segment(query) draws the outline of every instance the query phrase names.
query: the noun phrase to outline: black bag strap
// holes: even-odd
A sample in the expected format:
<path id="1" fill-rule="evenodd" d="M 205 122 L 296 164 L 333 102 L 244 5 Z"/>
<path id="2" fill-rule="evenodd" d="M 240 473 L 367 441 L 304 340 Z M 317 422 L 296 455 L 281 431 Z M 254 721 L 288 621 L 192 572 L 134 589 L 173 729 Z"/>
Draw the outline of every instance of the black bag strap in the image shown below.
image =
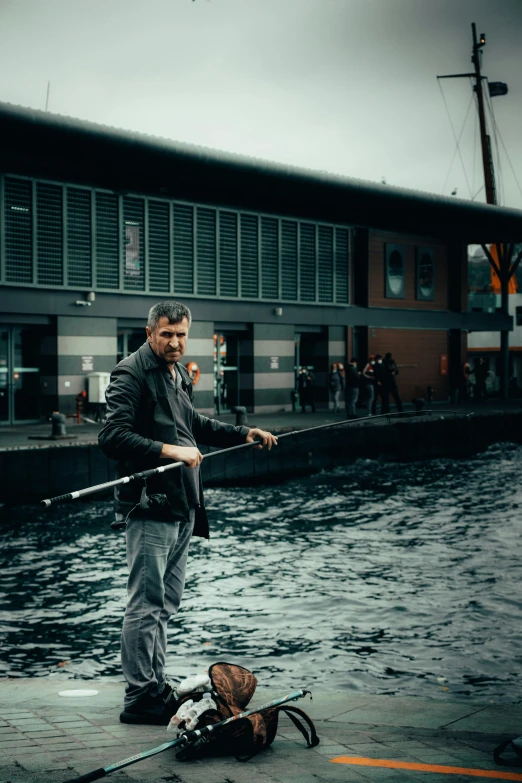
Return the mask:
<path id="1" fill-rule="evenodd" d="M 494 759 L 496 764 L 506 766 L 522 766 L 522 736 L 513 740 L 506 740 L 494 749 Z M 507 748 L 510 755 L 506 758 L 502 758 L 502 754 Z"/>
<path id="2" fill-rule="evenodd" d="M 309 748 L 317 746 L 320 741 L 317 735 L 314 724 L 308 715 L 304 711 L 299 708 L 291 706 L 290 707 L 287 706 L 278 708 L 286 713 L 304 737 Z M 300 720 L 292 712 L 300 716 L 308 726 L 310 730 L 310 737 L 304 725 L 303 726 Z"/>

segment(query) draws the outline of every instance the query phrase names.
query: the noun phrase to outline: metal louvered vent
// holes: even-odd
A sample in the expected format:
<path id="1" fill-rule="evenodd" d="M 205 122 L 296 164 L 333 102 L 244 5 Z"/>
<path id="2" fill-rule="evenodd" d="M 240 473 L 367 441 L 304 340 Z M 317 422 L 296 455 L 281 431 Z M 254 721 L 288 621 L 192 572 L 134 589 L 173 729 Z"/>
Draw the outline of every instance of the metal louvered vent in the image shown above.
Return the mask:
<path id="1" fill-rule="evenodd" d="M 144 200 L 125 196 L 123 202 L 123 234 L 122 239 L 124 251 L 123 274 L 123 284 L 125 290 L 143 291 L 145 287 L 144 258 Z"/>
<path id="2" fill-rule="evenodd" d="M 277 219 L 266 217 L 261 217 L 261 267 L 262 289 L 262 297 L 269 299 L 279 299 L 279 294 L 278 233 L 278 223 Z"/>
<path id="3" fill-rule="evenodd" d="M 33 266 L 32 197 L 32 182 L 6 177 L 5 182 L 5 251 L 6 281 L 18 283 L 33 283 Z"/>
<path id="4" fill-rule="evenodd" d="M 241 214 L 240 219 L 240 237 L 241 259 L 241 296 L 246 297 L 258 298 L 259 294 L 258 243 L 258 219 L 256 215 Z"/>
<path id="5" fill-rule="evenodd" d="M 220 274 L 220 296 L 238 297 L 238 240 L 237 236 L 238 228 L 238 219 L 235 213 L 220 211 L 219 219 L 220 235 L 220 262 L 219 266 Z"/>
<path id="6" fill-rule="evenodd" d="M 320 225 L 318 228 L 318 291 L 320 302 L 333 302 L 333 285 L 334 269 L 333 246 L 333 230 L 331 226 Z"/>
<path id="7" fill-rule="evenodd" d="M 297 222 L 294 221 L 282 220 L 281 225 L 281 272 L 282 294 L 283 300 L 287 300 L 296 301 L 298 297 L 298 260 L 297 237 Z"/>
<path id="8" fill-rule="evenodd" d="M 37 283 L 44 285 L 63 285 L 63 240 L 62 187 L 43 183 L 37 183 L 36 190 L 37 244 Z"/>
<path id="9" fill-rule="evenodd" d="M 98 288 L 119 289 L 120 281 L 118 214 L 118 199 L 117 195 L 96 192 L 96 251 L 97 277 L 96 284 Z"/>
<path id="10" fill-rule="evenodd" d="M 335 241 L 335 271 L 336 290 L 335 302 L 341 304 L 349 304 L 349 230 L 341 228 L 336 228 Z"/>
<path id="11" fill-rule="evenodd" d="M 174 293 L 194 293 L 194 252 L 193 229 L 194 218 L 192 206 L 175 203 L 173 207 L 173 235 L 174 257 Z"/>
<path id="12" fill-rule="evenodd" d="M 149 201 L 148 206 L 148 237 L 149 259 L 149 290 L 164 293 L 170 292 L 170 235 L 169 204 L 163 202 Z"/>
<path id="13" fill-rule="evenodd" d="M 316 226 L 308 223 L 300 223 L 300 301 L 314 302 L 316 298 L 316 280 L 315 235 Z"/>
<path id="14" fill-rule="evenodd" d="M 216 240 L 216 211 L 213 209 L 198 207 L 197 210 L 197 292 L 201 295 L 206 295 L 215 296 L 217 279 L 216 268 L 217 255 Z"/>
<path id="15" fill-rule="evenodd" d="M 92 245 L 91 192 L 83 189 L 67 188 L 67 281 L 70 286 L 92 288 Z"/>

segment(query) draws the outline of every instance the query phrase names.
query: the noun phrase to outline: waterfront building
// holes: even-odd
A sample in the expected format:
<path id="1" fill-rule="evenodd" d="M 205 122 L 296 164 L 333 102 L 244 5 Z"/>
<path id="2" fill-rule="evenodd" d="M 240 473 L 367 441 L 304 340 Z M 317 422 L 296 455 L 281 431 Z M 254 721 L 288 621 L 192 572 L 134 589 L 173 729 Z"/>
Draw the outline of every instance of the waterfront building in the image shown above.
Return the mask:
<path id="1" fill-rule="evenodd" d="M 457 200 L 244 157 L 0 103 L 0 402 L 0 423 L 37 421 L 54 410 L 73 414 L 77 396 L 87 390 L 90 373 L 109 373 L 117 361 L 141 345 L 148 309 L 159 300 L 176 298 L 191 307 L 193 320 L 186 361 L 198 365 L 195 406 L 207 414 L 243 406 L 253 413 L 290 409 L 299 365 L 315 370 L 318 407 L 329 406 L 326 378 L 331 361 L 346 363 L 355 354 L 363 366 L 368 354 L 391 351 L 400 369 L 399 388 L 406 403 L 433 388 L 434 400 L 447 400 L 460 385 L 469 331 L 494 332 L 510 328 L 512 319 L 500 312 L 467 311 L 467 245 L 497 240 L 518 241 L 521 211 Z"/>

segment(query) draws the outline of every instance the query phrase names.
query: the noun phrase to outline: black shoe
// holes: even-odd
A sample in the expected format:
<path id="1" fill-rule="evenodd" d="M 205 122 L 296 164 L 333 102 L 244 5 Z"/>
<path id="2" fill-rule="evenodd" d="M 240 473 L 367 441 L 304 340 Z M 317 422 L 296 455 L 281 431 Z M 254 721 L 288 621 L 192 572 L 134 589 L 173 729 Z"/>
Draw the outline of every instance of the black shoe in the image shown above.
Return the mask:
<path id="1" fill-rule="evenodd" d="M 120 715 L 120 722 L 130 724 L 167 725 L 176 711 L 176 701 L 171 686 L 166 684 L 161 694 L 154 697 L 146 695 L 140 699 L 132 706 L 124 708 Z"/>

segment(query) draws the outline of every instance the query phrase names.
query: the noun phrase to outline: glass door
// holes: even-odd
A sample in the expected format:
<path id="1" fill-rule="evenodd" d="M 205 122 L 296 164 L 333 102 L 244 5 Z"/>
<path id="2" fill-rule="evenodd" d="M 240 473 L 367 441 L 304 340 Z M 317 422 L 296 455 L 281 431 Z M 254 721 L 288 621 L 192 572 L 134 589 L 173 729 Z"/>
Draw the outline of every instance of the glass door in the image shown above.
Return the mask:
<path id="1" fill-rule="evenodd" d="M 40 338 L 39 328 L 35 326 L 13 326 L 11 327 L 0 327 L 0 424 L 10 424 L 36 422 L 40 420 L 40 373 L 39 360 Z"/>
<path id="2" fill-rule="evenodd" d="M 239 342 L 236 334 L 215 333 L 214 338 L 214 405 L 215 411 L 218 415 L 223 412 L 229 412 L 239 404 Z"/>

